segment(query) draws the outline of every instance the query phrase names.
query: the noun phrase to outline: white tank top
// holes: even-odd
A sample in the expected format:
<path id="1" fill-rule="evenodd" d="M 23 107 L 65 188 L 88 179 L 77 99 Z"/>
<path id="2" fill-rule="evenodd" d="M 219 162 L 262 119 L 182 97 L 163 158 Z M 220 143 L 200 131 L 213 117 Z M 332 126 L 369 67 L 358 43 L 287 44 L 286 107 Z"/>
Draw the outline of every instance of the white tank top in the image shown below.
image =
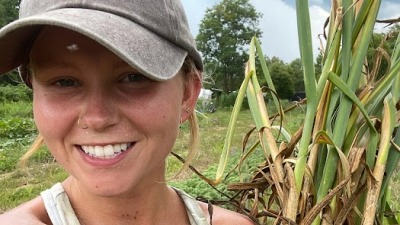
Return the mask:
<path id="1" fill-rule="evenodd" d="M 53 225 L 81 225 L 72 207 L 68 197 L 61 183 L 57 183 L 52 187 L 42 192 L 41 196 L 43 199 L 46 210 Z M 183 201 L 186 207 L 188 217 L 191 225 L 209 225 L 203 212 L 196 200 L 181 190 L 174 188 Z"/>

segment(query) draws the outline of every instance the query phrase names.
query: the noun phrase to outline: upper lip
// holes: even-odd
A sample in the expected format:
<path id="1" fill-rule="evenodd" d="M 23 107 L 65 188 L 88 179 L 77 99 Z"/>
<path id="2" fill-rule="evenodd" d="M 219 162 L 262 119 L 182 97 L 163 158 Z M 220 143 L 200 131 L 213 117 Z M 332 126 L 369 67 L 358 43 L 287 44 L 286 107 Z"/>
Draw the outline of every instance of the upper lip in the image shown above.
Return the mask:
<path id="1" fill-rule="evenodd" d="M 125 144 L 133 145 L 132 144 L 136 142 L 129 141 L 125 142 L 121 141 L 123 142 L 118 142 L 102 143 L 98 143 L 82 144 L 77 144 L 80 146 L 102 146 L 102 147 L 110 145 Z"/>

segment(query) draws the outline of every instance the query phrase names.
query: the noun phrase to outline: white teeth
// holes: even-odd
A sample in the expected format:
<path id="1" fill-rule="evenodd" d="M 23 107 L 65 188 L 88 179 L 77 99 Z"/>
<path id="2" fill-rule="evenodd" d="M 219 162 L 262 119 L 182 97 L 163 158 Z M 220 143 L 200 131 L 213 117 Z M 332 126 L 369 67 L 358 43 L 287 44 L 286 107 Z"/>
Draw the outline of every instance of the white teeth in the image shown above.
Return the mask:
<path id="1" fill-rule="evenodd" d="M 123 150 L 123 151 L 127 149 L 128 145 L 128 144 L 125 143 L 120 145 L 121 150 Z M 129 145 L 130 145 L 130 144 L 129 143 Z"/>
<path id="2" fill-rule="evenodd" d="M 125 151 L 129 146 L 130 148 L 131 143 L 122 143 L 124 144 L 119 144 L 103 146 L 81 146 L 82 150 L 87 154 L 88 154 L 93 157 L 97 158 L 108 159 L 116 157 L 119 154 L 123 151 Z"/>
<path id="3" fill-rule="evenodd" d="M 107 156 L 111 156 L 115 153 L 114 152 L 113 146 L 109 145 L 108 145 L 103 148 L 104 150 L 104 155 Z"/>
<path id="4" fill-rule="evenodd" d="M 113 153 L 119 153 L 123 150 L 127 150 L 125 149 L 121 149 L 121 145 L 119 144 L 117 144 L 113 146 Z"/>
<path id="5" fill-rule="evenodd" d="M 101 146 L 96 146 L 94 147 L 95 153 L 94 157 L 95 156 L 96 157 L 103 158 L 105 154 L 104 153 L 104 148 Z"/>
<path id="6" fill-rule="evenodd" d="M 94 147 L 93 146 L 89 146 L 89 153 L 90 155 L 94 155 L 95 153 Z M 87 152 L 86 151 L 86 153 L 87 153 Z"/>

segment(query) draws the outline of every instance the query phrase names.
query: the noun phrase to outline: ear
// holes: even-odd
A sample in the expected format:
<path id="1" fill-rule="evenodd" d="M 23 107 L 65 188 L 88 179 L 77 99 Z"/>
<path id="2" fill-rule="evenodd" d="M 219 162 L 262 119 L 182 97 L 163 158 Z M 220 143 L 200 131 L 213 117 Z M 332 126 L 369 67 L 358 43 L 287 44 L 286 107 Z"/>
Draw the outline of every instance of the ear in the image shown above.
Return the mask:
<path id="1" fill-rule="evenodd" d="M 190 76 L 184 80 L 184 94 L 181 106 L 181 120 L 182 122 L 187 120 L 194 111 L 198 98 L 200 91 L 202 86 L 200 78 L 197 77 L 197 75 L 192 74 L 188 74 L 185 76 Z"/>

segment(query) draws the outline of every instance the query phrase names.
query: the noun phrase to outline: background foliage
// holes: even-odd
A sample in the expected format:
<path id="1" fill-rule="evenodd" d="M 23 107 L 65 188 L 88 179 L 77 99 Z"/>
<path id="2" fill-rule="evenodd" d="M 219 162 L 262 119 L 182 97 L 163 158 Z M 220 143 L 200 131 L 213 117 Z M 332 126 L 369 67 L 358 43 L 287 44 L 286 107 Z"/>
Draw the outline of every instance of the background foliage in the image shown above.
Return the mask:
<path id="1" fill-rule="evenodd" d="M 261 14 L 256 11 L 253 5 L 249 4 L 249 0 L 223 0 L 218 4 L 211 8 L 206 10 L 205 16 L 200 25 L 199 33 L 196 39 L 198 45 L 198 49 L 203 53 L 206 69 L 213 77 L 216 85 L 227 93 L 238 89 L 243 72 L 244 64 L 248 56 L 247 51 L 247 47 L 252 36 L 260 36 L 261 32 L 258 25 Z"/>
<path id="2" fill-rule="evenodd" d="M 0 27 L 2 27 L 10 22 L 14 20 L 18 17 L 18 12 L 20 0 L 0 0 Z M 18 76 L 16 72 L 11 72 L 4 76 L 0 76 L 0 86 L 8 84 L 12 84 L 14 85 L 18 83 L 17 81 L 19 80 Z"/>
<path id="3" fill-rule="evenodd" d="M 201 21 L 199 33 L 196 40 L 199 49 L 203 54 L 206 71 L 213 81 L 205 84 L 205 88 L 214 88 L 222 90 L 226 95 L 233 91 L 237 91 L 243 78 L 243 74 L 244 64 L 248 56 L 247 52 L 250 40 L 252 36 L 261 37 L 262 33 L 258 27 L 258 21 L 263 15 L 257 12 L 248 0 L 225 0 L 217 4 L 207 10 L 203 20 Z M 278 94 L 281 99 L 290 99 L 294 93 L 305 91 L 302 65 L 300 59 L 296 59 L 291 62 L 285 62 L 277 57 L 265 57 L 273 81 Z M 368 52 L 367 61 L 367 68 L 372 69 L 374 62 L 374 55 L 385 35 L 381 33 L 374 33 Z M 315 72 L 317 80 L 322 72 L 322 55 L 318 55 L 315 62 Z M 382 48 L 390 55 L 395 43 L 396 38 L 388 38 Z M 387 69 L 387 62 L 382 62 L 379 74 L 383 74 Z M 390 29 L 395 36 L 400 29 L 400 25 L 394 25 Z M 263 78 L 259 78 L 261 86 L 267 86 L 266 82 Z M 260 70 L 260 65 L 256 65 L 258 70 Z"/>
<path id="4" fill-rule="evenodd" d="M 228 164 L 239 111 L 244 97 L 248 99 L 250 110 L 256 125 L 256 132 L 259 138 L 257 142 L 244 141 L 244 153 L 237 164 L 238 168 L 259 146 L 264 150 L 265 163 L 258 168 L 250 182 L 241 182 L 228 185 L 228 189 L 239 191 L 230 202 L 240 202 L 240 209 L 260 224 L 361 224 L 365 225 L 380 224 L 399 224 L 398 212 L 393 210 L 390 200 L 391 191 L 388 185 L 400 158 L 399 102 L 400 92 L 400 38 L 396 30 L 386 35 L 376 48 L 372 47 L 373 56 L 367 55 L 377 36 L 373 32 L 381 1 L 332 1 L 332 5 L 325 45 L 321 50 L 319 69 L 315 69 L 311 40 L 309 7 L 308 2 L 298 0 L 296 4 L 298 31 L 305 89 L 307 98 L 304 124 L 294 133 L 287 132 L 285 124 L 273 125 L 278 117 L 269 116 L 269 105 L 265 103 L 261 85 L 262 78 L 266 80 L 270 90 L 277 90 L 273 81 L 272 65 L 267 66 L 260 43 L 254 37 L 251 43 L 244 79 L 240 88 L 231 117 L 219 165 L 214 179 L 203 178 L 212 185 L 220 183 L 227 172 Z M 391 39 L 395 42 L 393 51 L 385 51 L 385 42 Z M 290 109 L 279 110 L 279 119 L 284 120 L 286 114 Z M 272 132 L 277 128 L 285 138 L 283 142 Z M 279 99 L 273 99 L 277 108 L 281 108 Z M 256 69 L 256 60 L 260 62 L 263 70 Z M 372 58 L 371 63 L 365 63 Z"/>

